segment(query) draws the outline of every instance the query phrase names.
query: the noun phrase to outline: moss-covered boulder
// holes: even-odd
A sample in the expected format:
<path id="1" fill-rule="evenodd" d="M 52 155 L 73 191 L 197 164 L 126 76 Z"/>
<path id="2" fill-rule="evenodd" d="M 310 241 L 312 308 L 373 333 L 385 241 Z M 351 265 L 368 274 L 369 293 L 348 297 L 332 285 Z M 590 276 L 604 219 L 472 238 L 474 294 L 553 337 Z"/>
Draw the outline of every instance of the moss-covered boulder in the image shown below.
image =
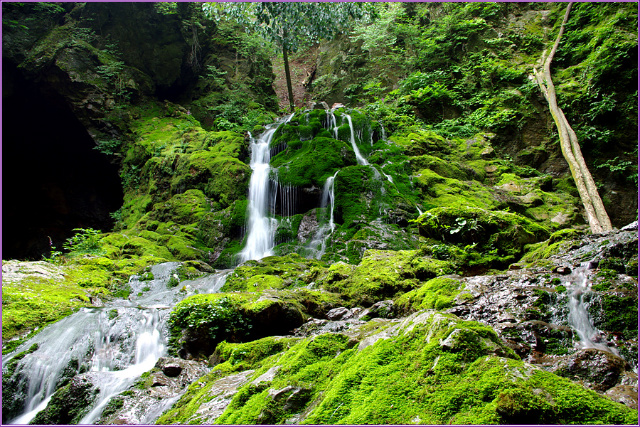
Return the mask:
<path id="1" fill-rule="evenodd" d="M 208 357 L 215 348 L 216 344 L 224 340 L 231 342 L 242 342 L 270 335 L 286 334 L 303 323 L 305 316 L 300 305 L 295 302 L 273 296 L 245 293 L 232 293 L 228 294 L 212 294 L 194 295 L 178 303 L 171 312 L 170 319 L 171 332 L 170 345 L 173 352 L 177 352 L 183 358 L 197 358 Z"/>
<path id="2" fill-rule="evenodd" d="M 222 290 L 226 292 L 233 291 L 258 292 L 267 289 L 276 289 L 295 288 L 309 285 L 316 280 L 325 268 L 318 260 L 304 258 L 296 253 L 293 253 L 282 257 L 274 256 L 266 257 L 256 261 L 248 261 L 235 269 L 228 277 Z"/>
<path id="3" fill-rule="evenodd" d="M 549 235 L 549 231 L 530 220 L 514 213 L 499 211 L 489 211 L 482 209 L 470 207 L 465 208 L 444 207 L 433 209 L 421 215 L 417 222 L 421 236 L 459 245 L 469 245 L 480 251 L 494 256 L 496 266 L 504 266 L 517 260 L 524 252 L 525 245 L 535 243 L 546 239 Z"/>
<path id="4" fill-rule="evenodd" d="M 464 285 L 461 281 L 452 278 L 444 277 L 440 277 L 429 280 L 419 288 L 411 291 L 399 297 L 395 302 L 397 309 L 406 313 L 407 312 L 425 309 L 429 309 L 444 310 L 452 306 L 453 301 Z"/>
<path id="5" fill-rule="evenodd" d="M 341 294 L 352 304 L 369 306 L 376 302 L 394 297 L 419 287 L 421 282 L 437 276 L 454 273 L 454 265 L 448 262 L 424 257 L 418 251 L 412 250 L 396 251 L 367 250 L 361 262 L 356 266 L 343 263 L 337 263 L 330 266 L 325 275 L 320 278 L 318 284 L 329 291 Z"/>
<path id="6" fill-rule="evenodd" d="M 534 422 L 539 423 L 565 423 L 580 422 L 634 424 L 638 418 L 636 412 L 567 380 L 522 362 L 501 341 L 491 328 L 432 311 L 419 311 L 401 322 L 370 322 L 356 327 L 363 333 L 326 334 L 300 339 L 265 339 L 243 344 L 220 343 L 216 351 L 216 367 L 196 384 L 158 421 L 162 424 L 192 422 L 207 424 L 215 423 L 252 424 L 267 422 L 275 424 L 289 422 L 319 424 L 371 424 L 403 423 L 446 424 L 451 423 L 488 424 Z M 214 400 L 223 404 L 214 411 L 207 402 Z"/>
<path id="7" fill-rule="evenodd" d="M 16 347 L 22 340 L 11 341 L 70 314 L 78 308 L 91 305 L 91 297 L 109 294 L 109 275 L 107 271 L 95 271 L 85 274 L 70 267 L 61 266 L 42 261 L 36 262 L 9 261 L 3 261 L 2 272 L 2 325 L 3 353 Z"/>

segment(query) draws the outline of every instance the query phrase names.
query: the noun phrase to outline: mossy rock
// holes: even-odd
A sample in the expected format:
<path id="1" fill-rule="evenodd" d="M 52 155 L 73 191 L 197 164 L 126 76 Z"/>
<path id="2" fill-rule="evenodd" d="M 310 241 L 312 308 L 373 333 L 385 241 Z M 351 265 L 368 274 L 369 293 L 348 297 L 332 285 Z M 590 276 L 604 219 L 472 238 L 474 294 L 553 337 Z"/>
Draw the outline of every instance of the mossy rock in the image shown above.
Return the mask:
<path id="1" fill-rule="evenodd" d="M 455 279 L 443 277 L 439 277 L 430 280 L 419 288 L 411 291 L 399 297 L 395 302 L 398 309 L 406 313 L 424 309 L 429 309 L 444 310 L 451 307 L 463 284 L 461 281 Z"/>
<path id="2" fill-rule="evenodd" d="M 340 263 L 332 265 L 324 276 L 319 279 L 318 284 L 327 290 L 341 294 L 353 305 L 371 305 L 376 302 L 398 296 L 420 286 L 421 281 L 453 272 L 453 265 L 446 261 L 422 257 L 418 251 L 412 250 L 393 251 L 367 250 L 364 255 L 360 264 L 355 267 Z"/>
<path id="3" fill-rule="evenodd" d="M 583 234 L 583 232 L 573 229 L 562 229 L 551 234 L 548 240 L 538 243 L 525 246 L 525 250 L 526 252 L 520 261 L 523 265 L 532 266 L 541 263 L 545 263 L 551 256 L 559 254 L 566 253 L 574 244 L 576 239 L 580 238 Z"/>
<path id="4" fill-rule="evenodd" d="M 37 413 L 33 420 L 33 424 L 77 424 L 90 409 L 99 391 L 91 381 L 90 377 L 74 377 L 69 384 L 57 390 L 51 398 L 45 409 Z"/>
<path id="5" fill-rule="evenodd" d="M 336 171 L 346 166 L 355 164 L 355 157 L 349 154 L 351 149 L 346 143 L 328 137 L 317 137 L 311 140 L 303 142 L 299 147 L 289 148 L 274 156 L 271 162 L 271 167 L 277 170 L 276 176 L 279 183 L 283 185 L 291 185 L 299 187 L 306 186 L 316 186 L 322 188 L 327 178 L 334 175 Z"/>
<path id="6" fill-rule="evenodd" d="M 532 221 L 517 214 L 501 211 L 489 211 L 482 209 L 470 207 L 464 208 L 443 207 L 433 209 L 420 216 L 417 222 L 421 236 L 456 244 L 476 245 L 478 251 L 489 253 L 493 253 L 498 256 L 496 266 L 508 264 L 515 261 L 523 254 L 525 245 L 535 243 L 547 239 L 549 235 L 549 231 Z"/>
<path id="7" fill-rule="evenodd" d="M 450 153 L 453 148 L 452 144 L 443 137 L 431 131 L 423 130 L 404 134 L 398 133 L 390 137 L 390 139 L 404 149 L 405 152 L 410 156 L 421 156 L 435 151 L 443 153 Z"/>
<path id="8" fill-rule="evenodd" d="M 270 335 L 286 334 L 303 323 L 305 317 L 299 304 L 281 299 L 276 296 L 261 296 L 251 293 L 231 293 L 227 294 L 210 294 L 196 295 L 186 298 L 174 307 L 170 315 L 170 351 L 177 352 L 182 358 L 187 356 L 197 358 L 208 357 L 213 351 L 218 343 L 224 340 L 231 342 L 244 342 Z"/>
<path id="9" fill-rule="evenodd" d="M 224 148 L 216 149 L 219 144 L 206 151 L 199 151 L 192 154 L 187 154 L 179 157 L 171 183 L 171 192 L 180 193 L 186 188 L 202 190 L 207 196 L 220 203 L 221 207 L 225 207 L 234 201 L 245 197 L 251 173 L 249 166 L 236 158 L 224 155 Z M 239 139 L 243 140 L 239 134 Z"/>
<path id="10" fill-rule="evenodd" d="M 265 289 L 279 289 L 305 286 L 316 280 L 324 268 L 321 263 L 316 260 L 306 259 L 295 253 L 281 257 L 273 256 L 256 261 L 248 261 L 235 269 L 233 273 L 229 275 L 222 290 L 226 292 L 233 291 L 241 291 L 250 292 L 261 291 Z"/>
<path id="11" fill-rule="evenodd" d="M 4 261 L 3 268 L 2 298 L 3 302 L 2 315 L 2 326 L 3 348 L 12 339 L 65 317 L 81 307 L 92 305 L 90 299 L 94 295 L 108 295 L 111 279 L 109 272 L 99 267 L 81 266 L 58 266 L 44 261 L 32 262 Z M 6 349 L 13 348 L 22 341 L 13 341 Z"/>

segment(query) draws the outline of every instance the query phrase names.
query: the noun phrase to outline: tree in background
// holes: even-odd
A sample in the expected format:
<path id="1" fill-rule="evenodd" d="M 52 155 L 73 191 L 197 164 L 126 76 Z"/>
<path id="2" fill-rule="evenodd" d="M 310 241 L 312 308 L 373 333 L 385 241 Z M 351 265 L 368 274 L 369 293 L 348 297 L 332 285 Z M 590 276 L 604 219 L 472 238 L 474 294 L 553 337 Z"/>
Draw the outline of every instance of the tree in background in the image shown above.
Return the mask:
<path id="1" fill-rule="evenodd" d="M 542 66 L 541 70 L 534 67 L 534 75 L 539 86 L 549 105 L 550 110 L 559 134 L 562 153 L 569 166 L 586 212 L 591 231 L 595 233 L 611 230 L 612 226 L 591 174 L 588 169 L 580 148 L 579 142 L 575 132 L 570 125 L 564 113 L 557 103 L 555 87 L 551 77 L 550 66 L 561 39 L 573 3 L 569 3 L 559 32 L 551 51 L 548 55 L 544 52 L 541 60 Z"/>
<path id="2" fill-rule="evenodd" d="M 282 49 L 287 86 L 291 111 L 295 109 L 288 57 L 289 53 L 294 53 L 299 49 L 325 39 L 330 39 L 343 32 L 347 31 L 354 20 L 363 18 L 373 11 L 370 4 L 351 2 L 338 3 L 300 2 L 262 2 L 256 3 L 249 2 L 245 3 L 203 3 L 203 8 L 208 15 L 218 20 L 222 15 L 234 19 L 246 27 L 252 27 L 257 31 L 262 34 L 265 39 L 273 42 Z"/>

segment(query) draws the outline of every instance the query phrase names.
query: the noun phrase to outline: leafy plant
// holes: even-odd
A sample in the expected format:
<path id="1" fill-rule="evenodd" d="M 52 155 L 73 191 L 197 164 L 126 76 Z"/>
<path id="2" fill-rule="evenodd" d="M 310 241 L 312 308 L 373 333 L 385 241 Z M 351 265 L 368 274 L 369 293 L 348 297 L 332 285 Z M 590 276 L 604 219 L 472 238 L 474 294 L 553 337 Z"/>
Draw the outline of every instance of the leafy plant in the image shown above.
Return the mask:
<path id="1" fill-rule="evenodd" d="M 118 152 L 121 146 L 121 141 L 114 139 L 110 139 L 106 140 L 98 140 L 97 145 L 94 149 L 99 151 L 104 154 L 108 155 L 112 155 Z"/>
<path id="2" fill-rule="evenodd" d="M 100 252 L 102 248 L 99 239 L 100 230 L 96 230 L 92 228 L 75 228 L 76 234 L 67 240 L 63 245 L 64 249 L 69 252 L 73 252 L 77 254 L 96 254 Z"/>
<path id="3" fill-rule="evenodd" d="M 251 327 L 248 321 L 241 313 L 238 307 L 228 297 L 224 297 L 217 300 L 204 302 L 197 299 L 188 300 L 181 303 L 171 312 L 169 323 L 172 328 L 187 329 L 192 329 L 208 333 L 210 339 L 216 341 L 220 341 L 225 338 L 238 335 L 242 336 L 246 335 Z"/>

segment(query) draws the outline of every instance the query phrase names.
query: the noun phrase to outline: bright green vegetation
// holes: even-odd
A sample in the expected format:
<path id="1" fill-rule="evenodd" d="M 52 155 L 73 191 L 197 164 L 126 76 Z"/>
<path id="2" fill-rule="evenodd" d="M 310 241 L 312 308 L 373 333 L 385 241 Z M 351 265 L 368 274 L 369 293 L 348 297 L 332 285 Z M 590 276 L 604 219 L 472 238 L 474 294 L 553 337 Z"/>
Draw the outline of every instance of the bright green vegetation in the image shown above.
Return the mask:
<path id="1" fill-rule="evenodd" d="M 294 253 L 283 257 L 267 257 L 257 261 L 248 261 L 236 268 L 232 274 L 228 277 L 222 290 L 226 292 L 234 291 L 257 292 L 267 289 L 274 289 L 293 288 L 305 286 L 317 279 L 320 273 L 324 268 L 318 261 L 306 259 Z"/>
<path id="2" fill-rule="evenodd" d="M 537 242 L 544 239 L 549 235 L 547 230 L 534 222 L 517 214 L 501 211 L 488 211 L 483 209 L 471 207 L 466 208 L 446 207 L 432 209 L 421 216 L 417 221 L 421 235 L 430 238 L 458 245 L 465 245 L 465 251 L 474 251 L 483 254 L 484 260 L 480 262 L 499 267 L 503 267 L 510 263 L 517 261 L 524 252 L 525 245 Z M 469 266 L 477 264 L 470 260 Z"/>
<path id="3" fill-rule="evenodd" d="M 481 424 L 530 422 L 543 423 L 635 423 L 637 413 L 566 380 L 523 363 L 509 349 L 505 348 L 492 330 L 478 323 L 462 321 L 454 316 L 422 310 L 380 335 L 375 327 L 364 334 L 370 338 L 359 343 L 342 334 L 327 334 L 301 339 L 268 338 L 244 344 L 219 344 L 216 351 L 218 363 L 210 374 L 193 384 L 173 409 L 164 414 L 159 423 L 163 424 L 188 422 L 233 424 L 278 423 L 295 420 L 313 424 L 366 424 L 411 423 L 434 424 L 462 423 Z M 195 412 L 200 405 L 220 393 L 215 383 L 220 377 L 243 370 L 248 376 L 245 384 L 240 386 L 224 413 L 217 419 L 198 418 Z"/>
<path id="4" fill-rule="evenodd" d="M 403 295 L 396 300 L 396 305 L 402 310 L 406 312 L 425 309 L 445 310 L 452 305 L 454 299 L 458 294 L 462 283 L 457 280 L 449 278 L 436 278 L 428 281 L 422 286 Z"/>
<path id="5" fill-rule="evenodd" d="M 294 424 L 637 424 L 637 413 L 576 383 L 524 363 L 490 327 L 442 313 L 475 297 L 463 288 L 463 277 L 521 267 L 533 269 L 525 316 L 536 333 L 555 317 L 554 308 L 566 306 L 567 288 L 560 277 L 551 278 L 552 258 L 573 249 L 585 226 L 578 195 L 560 153 L 539 90 L 528 74 L 556 33 L 566 5 L 551 3 L 376 3 L 374 20 L 355 23 L 352 33 L 295 58 L 309 74 L 308 90 L 315 101 L 344 102 L 351 108 L 336 108 L 337 135 L 328 129 L 325 109 L 297 110 L 289 122 L 279 127 L 272 140 L 271 179 L 307 198 L 291 218 L 277 216 L 275 255 L 236 266 L 245 241 L 250 176 L 248 130 L 255 138 L 280 114 L 272 87 L 272 45 L 231 18 L 212 23 L 196 3 L 161 3 L 147 11 L 180 27 L 181 45 L 162 39 L 163 52 L 191 58 L 169 78 L 170 57 L 152 73 L 127 63 L 131 54 L 80 23 L 87 6 L 13 5 L 2 11 L 40 11 L 49 28 L 37 30 L 34 19 L 2 21 L 7 36 L 35 39 L 19 66 L 37 76 L 51 69 L 72 83 L 63 90 L 92 100 L 95 116 L 82 117 L 99 150 L 118 164 L 125 203 L 113 215 L 115 228 L 107 233 L 84 227 L 43 262 L 2 265 L 17 272 L 3 275 L 3 353 L 13 349 L 39 328 L 92 303 L 130 296 L 128 277 L 134 273 L 152 281 L 149 266 L 166 261 L 182 261 L 169 288 L 219 268 L 234 268 L 220 294 L 196 294 L 175 305 L 170 315 L 170 354 L 210 362 L 212 371 L 191 384 L 181 399 L 158 420 L 163 424 Z M 637 4 L 575 4 L 553 67 L 560 103 L 579 136 L 585 156 L 608 206 L 618 208 L 621 190 L 635 194 L 637 142 Z M 599 262 L 590 309 L 596 325 L 620 342 L 622 356 L 633 361 L 637 314 L 637 284 L 621 274 L 637 276 L 637 248 L 617 248 Z M 86 384 L 66 382 L 36 422 L 76 423 L 94 394 Z M 290 335 L 311 318 L 326 319 L 328 310 L 341 307 L 364 309 L 387 299 L 394 302 L 382 317 L 368 316 L 337 333 L 318 333 L 323 319 Z M 328 223 L 329 208 L 320 208 L 321 188 L 335 175 L 335 226 L 320 260 L 305 258 L 317 226 Z M 572 353 L 571 333 L 566 328 L 544 332 L 544 354 L 563 357 Z M 216 399 L 231 399 L 228 407 L 213 420 L 201 410 Z M 370 165 L 357 165 L 346 114 L 352 118 L 357 146 Z M 151 388 L 152 374 L 147 372 L 133 388 Z M 125 399 L 115 399 L 106 412 L 118 412 Z M 199 57 L 201 47 L 213 53 Z"/>
<path id="6" fill-rule="evenodd" d="M 79 423 L 83 416 L 89 412 L 91 405 L 97 396 L 98 392 L 90 380 L 74 378 L 70 383 L 57 390 L 53 395 L 50 402 L 45 409 L 37 414 L 33 419 L 34 423 L 41 424 L 75 424 Z"/>
<path id="7" fill-rule="evenodd" d="M 2 286 L 3 300 L 2 321 L 3 353 L 11 350 L 24 340 L 7 341 L 24 335 L 47 324 L 63 318 L 79 308 L 90 304 L 90 296 L 97 296 L 103 293 L 108 293 L 105 283 L 78 283 L 72 279 L 73 275 L 78 273 L 70 268 L 58 267 L 43 262 L 33 263 L 22 263 L 14 261 L 9 261 L 2 264 L 17 269 L 17 276 L 4 274 Z"/>
<path id="8" fill-rule="evenodd" d="M 319 281 L 320 286 L 330 291 L 339 293 L 354 305 L 369 305 L 384 299 L 389 299 L 419 287 L 422 281 L 438 276 L 453 273 L 455 268 L 450 262 L 422 257 L 419 251 L 391 251 L 367 250 L 361 262 L 356 266 L 340 263 L 336 263 L 330 266 L 325 274 Z"/>

